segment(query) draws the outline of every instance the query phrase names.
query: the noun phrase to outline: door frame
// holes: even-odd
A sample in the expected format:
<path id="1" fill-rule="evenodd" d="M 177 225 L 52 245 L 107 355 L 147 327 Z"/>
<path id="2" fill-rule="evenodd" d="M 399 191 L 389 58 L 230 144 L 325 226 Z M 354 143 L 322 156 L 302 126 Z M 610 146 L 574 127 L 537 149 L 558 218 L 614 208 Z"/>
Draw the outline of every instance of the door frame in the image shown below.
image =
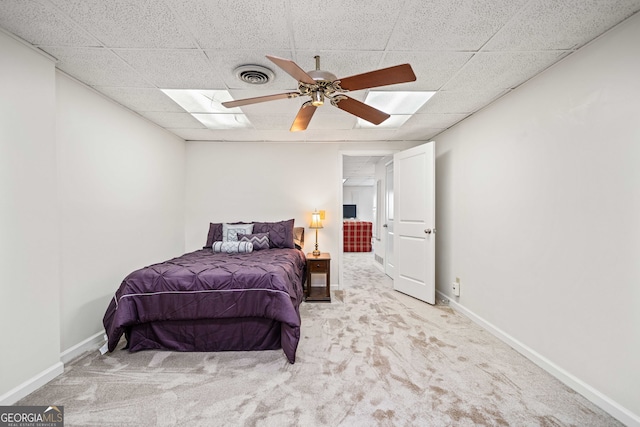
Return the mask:
<path id="1" fill-rule="evenodd" d="M 391 189 L 392 199 L 395 192 L 395 183 L 393 179 L 390 187 L 389 182 L 389 169 L 391 166 L 392 178 L 394 177 L 394 157 L 393 157 L 385 163 L 384 178 L 385 176 L 384 187 L 384 221 L 386 226 L 387 226 L 383 232 L 385 239 L 383 247 L 384 247 L 384 255 L 382 269 L 385 274 L 393 280 L 395 276 L 395 258 L 394 253 L 395 249 L 394 234 L 394 224 L 395 213 L 394 208 L 390 209 L 389 204 L 390 195 L 389 190 Z M 393 262 L 388 261 L 393 256 Z M 391 224 L 391 232 L 389 229 L 389 224 Z"/>
<path id="2" fill-rule="evenodd" d="M 343 193 L 343 156 L 390 156 L 407 148 L 405 147 L 401 149 L 374 149 L 348 150 L 338 150 L 338 161 L 340 173 L 337 182 L 339 188 L 338 195 L 338 204 L 335 208 L 335 212 L 342 212 L 342 207 L 344 194 Z M 343 251 L 344 243 L 342 226 L 340 226 L 339 241 L 338 240 L 339 248 L 338 262 L 339 274 L 339 284 L 338 289 L 345 289 L 344 274 L 344 260 Z"/>

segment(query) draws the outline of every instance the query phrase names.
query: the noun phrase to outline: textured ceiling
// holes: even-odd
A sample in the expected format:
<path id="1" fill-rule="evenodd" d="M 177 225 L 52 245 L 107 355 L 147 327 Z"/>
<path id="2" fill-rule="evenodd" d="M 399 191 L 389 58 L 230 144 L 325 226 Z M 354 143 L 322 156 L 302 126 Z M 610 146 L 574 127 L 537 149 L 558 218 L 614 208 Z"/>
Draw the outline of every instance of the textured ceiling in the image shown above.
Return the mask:
<path id="1" fill-rule="evenodd" d="M 183 0 L 0 0 L 0 27 L 58 59 L 57 68 L 186 140 L 240 141 L 426 141 L 557 62 L 640 9 L 640 0 L 375 0 L 362 1 L 244 0 L 193 1 Z M 399 129 L 355 129 L 356 118 L 328 104 L 318 109 L 307 131 L 293 133 L 288 130 L 304 98 L 288 99 L 242 107 L 254 128 L 231 130 L 209 130 L 162 93 L 159 89 L 228 89 L 236 99 L 296 90 L 296 81 L 265 58 L 265 53 L 294 60 L 305 70 L 315 69 L 314 55 L 322 55 L 322 68 L 342 77 L 403 63 L 411 63 L 418 81 L 384 89 L 437 91 L 430 101 Z M 275 80 L 259 87 L 238 81 L 232 70 L 243 64 L 259 64 L 274 70 Z M 364 101 L 365 90 L 349 95 Z"/>

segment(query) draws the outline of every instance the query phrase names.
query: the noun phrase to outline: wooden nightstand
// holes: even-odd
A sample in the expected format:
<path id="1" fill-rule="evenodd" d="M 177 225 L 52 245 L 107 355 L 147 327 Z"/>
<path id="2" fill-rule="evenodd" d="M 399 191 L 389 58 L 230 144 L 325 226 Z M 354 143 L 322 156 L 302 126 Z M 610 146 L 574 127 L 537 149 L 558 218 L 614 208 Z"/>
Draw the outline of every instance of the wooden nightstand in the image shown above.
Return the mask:
<path id="1" fill-rule="evenodd" d="M 305 301 L 310 302 L 331 302 L 330 285 L 330 265 L 331 257 L 329 253 L 321 253 L 318 257 L 308 252 L 307 257 L 307 279 L 305 297 Z M 325 287 L 311 287 L 311 278 L 312 274 L 325 274 L 326 278 L 326 282 Z"/>

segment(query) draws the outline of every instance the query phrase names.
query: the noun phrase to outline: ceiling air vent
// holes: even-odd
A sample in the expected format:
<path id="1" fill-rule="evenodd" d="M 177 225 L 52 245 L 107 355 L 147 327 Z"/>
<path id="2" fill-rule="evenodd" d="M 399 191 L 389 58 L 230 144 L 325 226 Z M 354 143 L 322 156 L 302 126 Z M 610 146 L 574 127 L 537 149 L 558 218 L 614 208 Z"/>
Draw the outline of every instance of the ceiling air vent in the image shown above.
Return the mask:
<path id="1" fill-rule="evenodd" d="M 237 78 L 242 81 L 249 84 L 255 85 L 259 85 L 267 83 L 274 78 L 274 73 L 269 69 L 265 67 L 258 65 L 244 65 L 235 69 L 234 72 Z"/>

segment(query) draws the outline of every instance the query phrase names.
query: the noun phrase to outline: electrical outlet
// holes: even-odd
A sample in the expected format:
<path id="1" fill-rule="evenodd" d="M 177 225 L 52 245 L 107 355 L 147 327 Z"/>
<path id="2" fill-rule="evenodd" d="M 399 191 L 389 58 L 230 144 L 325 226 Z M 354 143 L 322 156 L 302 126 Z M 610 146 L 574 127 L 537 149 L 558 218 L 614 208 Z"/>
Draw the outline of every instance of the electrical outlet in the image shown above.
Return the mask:
<path id="1" fill-rule="evenodd" d="M 460 296 L 460 278 L 456 278 L 452 285 L 452 289 L 454 297 L 455 296 Z"/>

